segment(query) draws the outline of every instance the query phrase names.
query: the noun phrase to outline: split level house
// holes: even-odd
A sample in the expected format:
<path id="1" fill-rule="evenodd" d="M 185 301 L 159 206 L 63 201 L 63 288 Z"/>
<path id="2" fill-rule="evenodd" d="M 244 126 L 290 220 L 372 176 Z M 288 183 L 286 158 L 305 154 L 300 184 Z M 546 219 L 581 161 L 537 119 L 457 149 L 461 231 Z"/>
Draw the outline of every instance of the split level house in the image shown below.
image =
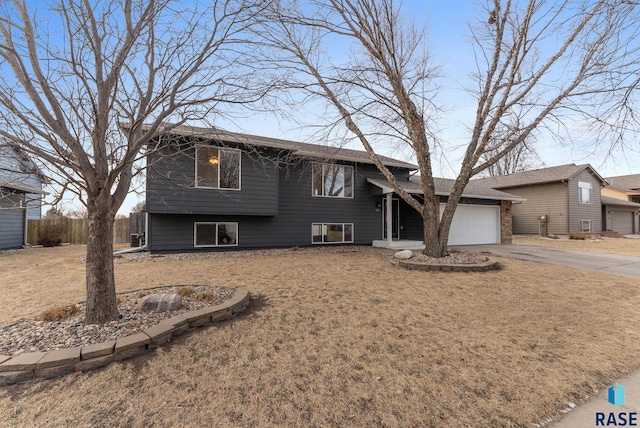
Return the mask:
<path id="1" fill-rule="evenodd" d="M 616 231 L 623 234 L 638 233 L 638 212 L 640 205 L 630 201 L 624 201 L 607 195 L 607 181 L 594 168 L 587 164 L 582 165 L 569 164 L 474 180 L 480 184 L 516 195 L 526 199 L 523 203 L 513 206 L 513 234 L 567 234 L 578 231 L 594 234 L 607 230 Z"/>
<path id="2" fill-rule="evenodd" d="M 615 176 L 606 178 L 608 185 L 602 189 L 603 200 L 607 205 L 603 211 L 606 222 L 607 230 L 613 230 L 623 234 L 631 234 L 640 232 L 640 174 L 630 174 L 632 175 Z"/>
<path id="3" fill-rule="evenodd" d="M 44 176 L 26 153 L 18 146 L 3 139 L 0 143 L 0 250 L 6 249 L 21 248 L 26 242 L 27 219 L 40 219 L 43 191 Z"/>
<path id="4" fill-rule="evenodd" d="M 390 184 L 377 169 L 366 152 L 362 151 L 180 125 L 150 144 L 146 190 L 147 228 L 147 246 L 151 252 L 163 252 L 350 244 L 401 247 L 411 241 L 421 243 L 423 239 L 422 219 L 418 213 L 395 194 Z M 522 198 L 480 185 L 471 185 L 464 194 L 453 222 L 449 243 L 453 245 L 469 244 L 506 243 L 511 240 L 511 207 L 513 202 L 522 202 Z M 390 169 L 406 190 L 420 198 L 422 194 L 418 185 L 410 179 L 417 169 L 416 165 L 387 157 L 381 157 L 382 162 Z M 452 180 L 437 179 L 436 190 L 441 202 L 445 203 L 452 185 Z"/>

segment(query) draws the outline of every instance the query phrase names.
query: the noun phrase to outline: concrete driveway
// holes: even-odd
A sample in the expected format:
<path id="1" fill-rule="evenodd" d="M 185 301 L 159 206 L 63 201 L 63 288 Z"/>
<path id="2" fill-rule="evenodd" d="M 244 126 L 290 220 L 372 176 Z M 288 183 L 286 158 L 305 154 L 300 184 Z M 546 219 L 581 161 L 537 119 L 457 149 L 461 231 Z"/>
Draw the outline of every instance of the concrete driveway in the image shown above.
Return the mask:
<path id="1" fill-rule="evenodd" d="M 562 250 L 542 246 L 518 244 L 514 245 L 489 245 L 459 246 L 453 247 L 461 250 L 479 252 L 479 251 L 488 252 L 495 255 L 523 260 L 554 264 L 578 268 L 588 269 L 640 278 L 640 258 L 609 253 L 584 252 L 571 250 Z"/>

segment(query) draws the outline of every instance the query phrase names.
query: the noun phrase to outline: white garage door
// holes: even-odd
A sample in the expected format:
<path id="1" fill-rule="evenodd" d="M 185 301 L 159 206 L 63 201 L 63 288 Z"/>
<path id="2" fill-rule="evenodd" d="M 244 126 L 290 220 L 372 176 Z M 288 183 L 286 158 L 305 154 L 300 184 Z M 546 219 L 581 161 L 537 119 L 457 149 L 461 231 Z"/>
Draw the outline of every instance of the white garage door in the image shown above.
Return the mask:
<path id="1" fill-rule="evenodd" d="M 466 245 L 489 244 L 498 244 L 500 241 L 500 215 L 498 206 L 467 205 L 459 204 L 454 215 L 448 242 L 449 245 Z M 440 209 L 441 215 L 444 210 L 445 205 L 441 204 Z"/>
<path id="2" fill-rule="evenodd" d="M 633 223 L 632 225 L 633 217 L 633 213 L 628 211 L 611 211 L 611 224 L 612 230 L 617 232 L 621 234 L 633 234 Z"/>

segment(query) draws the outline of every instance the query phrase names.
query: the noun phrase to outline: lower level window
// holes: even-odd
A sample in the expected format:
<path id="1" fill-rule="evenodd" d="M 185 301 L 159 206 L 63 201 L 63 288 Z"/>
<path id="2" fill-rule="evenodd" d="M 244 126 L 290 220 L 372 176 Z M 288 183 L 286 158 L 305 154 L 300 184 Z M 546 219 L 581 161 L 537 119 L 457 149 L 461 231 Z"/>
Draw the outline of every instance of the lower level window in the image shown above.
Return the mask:
<path id="1" fill-rule="evenodd" d="M 237 246 L 238 227 L 238 223 L 206 222 L 196 222 L 194 228 L 195 228 L 194 237 L 194 247 L 209 247 L 232 246 Z"/>
<path id="2" fill-rule="evenodd" d="M 581 226 L 581 231 L 584 232 L 591 232 L 591 220 L 580 220 Z"/>
<path id="3" fill-rule="evenodd" d="M 312 223 L 312 244 L 333 243 L 353 243 L 353 223 Z"/>

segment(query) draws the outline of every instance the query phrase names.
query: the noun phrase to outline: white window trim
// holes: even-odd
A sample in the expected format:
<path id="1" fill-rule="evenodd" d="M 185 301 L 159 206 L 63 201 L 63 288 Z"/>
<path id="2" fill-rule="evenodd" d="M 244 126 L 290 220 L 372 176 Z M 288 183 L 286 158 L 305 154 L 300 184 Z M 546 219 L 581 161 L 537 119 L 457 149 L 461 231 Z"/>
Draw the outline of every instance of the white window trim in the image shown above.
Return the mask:
<path id="1" fill-rule="evenodd" d="M 593 203 L 593 194 L 592 187 L 591 183 L 587 182 L 583 182 L 579 181 L 578 184 L 579 193 L 578 195 L 579 203 L 582 204 L 588 205 Z M 583 200 L 582 193 L 582 189 L 588 189 L 589 191 L 589 202 L 584 202 Z"/>
<path id="2" fill-rule="evenodd" d="M 194 238 L 193 242 L 194 244 L 194 248 L 208 248 L 219 247 L 223 248 L 230 247 L 237 247 L 239 242 L 239 231 L 238 222 L 233 222 L 221 221 L 219 222 L 194 222 L 194 230 L 193 228 Z M 234 224 L 236 227 L 237 235 L 235 244 L 221 245 L 216 244 L 206 245 L 197 245 L 197 226 L 202 224 L 207 225 L 215 225 L 216 235 L 215 243 L 219 240 L 217 239 L 218 227 L 219 224 Z"/>
<path id="3" fill-rule="evenodd" d="M 354 223 L 327 223 L 313 222 L 311 230 L 311 241 L 312 245 L 324 245 L 354 243 L 355 232 Z M 314 242 L 313 237 L 314 237 L 313 230 L 313 225 L 320 225 L 321 229 L 325 226 L 336 225 L 342 225 L 343 230 L 342 231 L 342 241 L 338 242 Z M 344 225 L 351 225 L 351 241 L 344 241 L 345 236 Z"/>
<path id="4" fill-rule="evenodd" d="M 592 233 L 592 220 L 580 220 L 580 231 L 583 232 L 588 233 Z M 589 224 L 589 229 L 588 231 L 584 231 L 583 228 L 583 223 L 585 223 L 585 222 Z"/>
<path id="5" fill-rule="evenodd" d="M 242 151 L 239 149 L 222 147 L 203 144 L 196 144 L 195 163 L 195 183 L 194 187 L 200 189 L 211 189 L 229 191 L 240 191 L 242 188 Z M 200 147 L 211 148 L 215 148 L 219 150 L 235 151 L 239 153 L 238 180 L 238 188 L 225 188 L 219 187 L 203 186 L 198 184 L 198 150 Z M 220 181 L 220 168 L 218 168 L 218 184 Z"/>
<path id="6" fill-rule="evenodd" d="M 329 163 L 323 163 L 317 162 L 312 164 L 312 184 L 311 188 L 312 196 L 317 198 L 346 199 L 354 199 L 355 195 L 355 170 L 354 166 L 350 165 L 335 164 Z M 315 175 L 313 172 L 313 166 L 318 165 L 322 166 L 323 184 L 322 188 L 324 193 L 324 165 L 333 166 L 339 166 L 351 169 L 351 174 L 352 196 L 340 196 L 322 195 L 318 195 L 314 194 L 314 184 Z"/>

